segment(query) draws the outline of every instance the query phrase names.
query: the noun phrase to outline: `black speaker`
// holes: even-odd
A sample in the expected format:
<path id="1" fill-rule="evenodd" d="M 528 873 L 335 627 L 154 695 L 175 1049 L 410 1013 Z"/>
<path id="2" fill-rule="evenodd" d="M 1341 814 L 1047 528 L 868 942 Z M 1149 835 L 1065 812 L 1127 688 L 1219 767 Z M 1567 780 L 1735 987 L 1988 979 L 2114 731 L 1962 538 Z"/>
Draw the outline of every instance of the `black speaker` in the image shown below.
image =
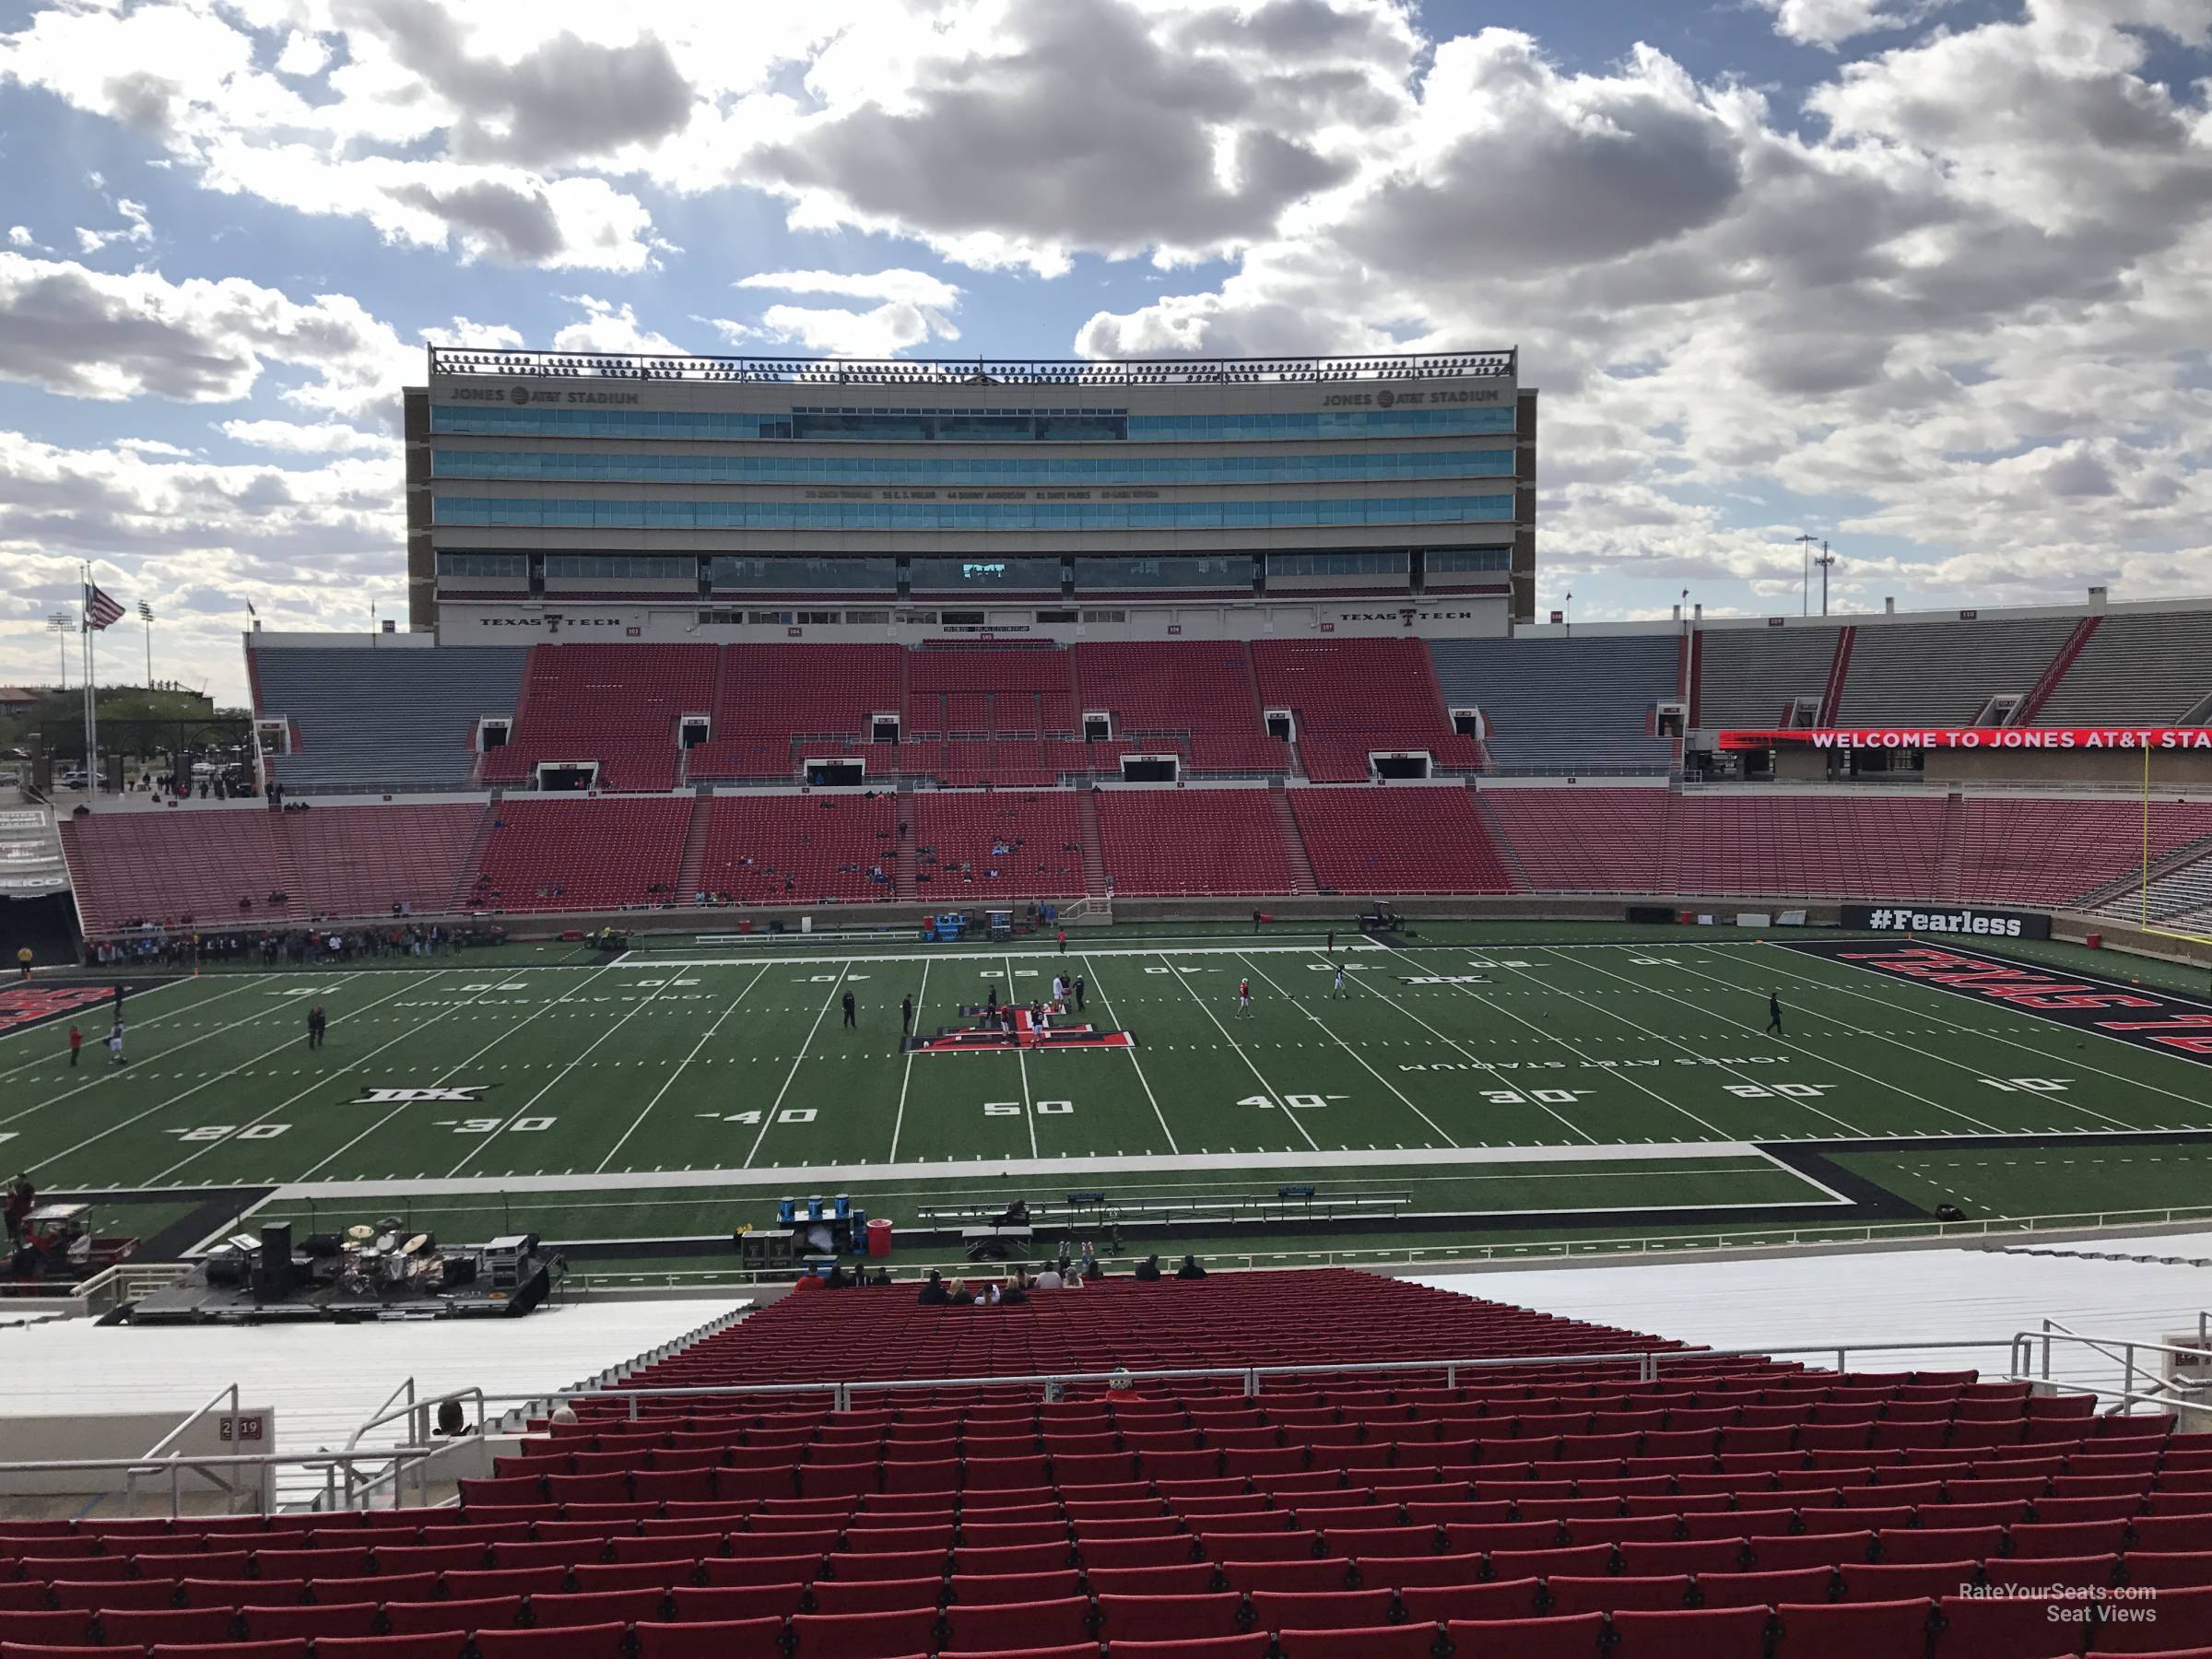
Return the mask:
<path id="1" fill-rule="evenodd" d="M 289 1223 L 271 1223 L 263 1227 L 261 1249 L 253 1277 L 253 1291 L 258 1300 L 281 1300 L 289 1295 L 294 1284 L 294 1265 L 291 1253 L 292 1231 Z"/>
<path id="2" fill-rule="evenodd" d="M 475 1255 L 464 1256 L 449 1256 L 442 1259 L 442 1284 L 448 1288 L 470 1285 L 477 1279 L 478 1264 Z"/>
<path id="3" fill-rule="evenodd" d="M 341 1235 L 334 1233 L 313 1233 L 307 1236 L 301 1247 L 304 1255 L 315 1259 L 335 1258 L 342 1253 L 343 1240 Z"/>
<path id="4" fill-rule="evenodd" d="M 292 1253 L 292 1229 L 288 1222 L 265 1224 L 261 1230 L 262 1255 L 265 1265 L 274 1262 L 289 1263 Z"/>

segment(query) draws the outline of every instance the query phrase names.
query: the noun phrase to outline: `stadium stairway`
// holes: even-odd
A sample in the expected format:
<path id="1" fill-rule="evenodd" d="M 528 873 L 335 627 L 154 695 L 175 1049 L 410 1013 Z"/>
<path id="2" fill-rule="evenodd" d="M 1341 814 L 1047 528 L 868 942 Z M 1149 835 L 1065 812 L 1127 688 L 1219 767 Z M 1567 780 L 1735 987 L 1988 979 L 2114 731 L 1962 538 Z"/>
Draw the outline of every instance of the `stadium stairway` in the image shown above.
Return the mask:
<path id="1" fill-rule="evenodd" d="M 1086 893 L 1090 899 L 1109 898 L 1108 874 L 1103 853 L 1095 799 L 1088 789 L 1079 791 L 1078 806 Z"/>
<path id="2" fill-rule="evenodd" d="M 449 912 L 460 913 L 471 908 L 480 866 L 502 798 L 500 793 L 495 791 L 487 804 L 477 826 L 471 845 L 463 861 L 447 905 Z"/>
<path id="3" fill-rule="evenodd" d="M 914 791 L 912 778 L 900 777 L 897 788 L 897 844 L 895 853 L 895 890 L 901 900 L 912 901 L 918 897 L 916 845 L 912 826 Z"/>
<path id="4" fill-rule="evenodd" d="M 2067 673 L 2097 631 L 2104 618 L 2093 615 L 2078 620 L 2053 659 L 2013 714 L 2012 724 L 2023 725 L 2034 724 L 2045 705 L 2062 684 Z"/>
<path id="5" fill-rule="evenodd" d="M 1947 902 L 1959 900 L 1966 847 L 1966 815 L 1963 795 L 1953 790 L 1946 800 L 1936 898 Z"/>
<path id="6" fill-rule="evenodd" d="M 1307 897 L 1317 891 L 1318 885 L 1309 853 L 1288 800 L 1286 785 L 1281 779 L 1273 779 L 1268 785 L 1270 802 L 1293 877 L 1293 894 Z"/>
<path id="7" fill-rule="evenodd" d="M 711 790 L 702 789 L 695 794 L 684 843 L 676 892 L 678 901 L 688 903 L 702 888 L 704 868 L 712 814 L 713 796 Z"/>
<path id="8" fill-rule="evenodd" d="M 1515 892 L 1535 891 L 1535 887 L 1491 802 L 1478 787 L 1475 780 L 1469 778 L 1465 786 L 1501 863 L 1510 874 Z"/>

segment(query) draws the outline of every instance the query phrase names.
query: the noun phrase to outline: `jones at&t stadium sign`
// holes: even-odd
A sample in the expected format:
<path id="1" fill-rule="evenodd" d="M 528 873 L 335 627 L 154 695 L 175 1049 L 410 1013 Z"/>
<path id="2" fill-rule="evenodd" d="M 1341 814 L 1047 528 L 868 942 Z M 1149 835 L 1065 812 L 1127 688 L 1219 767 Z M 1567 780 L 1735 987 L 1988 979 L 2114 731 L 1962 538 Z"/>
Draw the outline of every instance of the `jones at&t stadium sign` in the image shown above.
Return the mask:
<path id="1" fill-rule="evenodd" d="M 1841 924 L 1845 928 L 1910 935 L 1961 935 L 1990 938 L 2042 939 L 2050 937 L 2050 918 L 2046 914 L 1961 908 L 1846 905 L 1841 908 Z"/>
<path id="2" fill-rule="evenodd" d="M 507 404 L 637 405 L 641 402 L 641 393 L 568 388 L 547 389 L 518 382 L 503 387 L 455 386 L 443 389 L 439 402 L 488 402 Z"/>
<path id="3" fill-rule="evenodd" d="M 1718 736 L 1722 750 L 1759 750 L 1786 747 L 1841 749 L 1994 751 L 2037 750 L 2103 752 L 2119 750 L 2212 751 L 2212 726 L 2140 726 L 2136 727 L 2002 727 L 1951 729 L 1870 727 L 1781 730 L 1723 730 Z"/>

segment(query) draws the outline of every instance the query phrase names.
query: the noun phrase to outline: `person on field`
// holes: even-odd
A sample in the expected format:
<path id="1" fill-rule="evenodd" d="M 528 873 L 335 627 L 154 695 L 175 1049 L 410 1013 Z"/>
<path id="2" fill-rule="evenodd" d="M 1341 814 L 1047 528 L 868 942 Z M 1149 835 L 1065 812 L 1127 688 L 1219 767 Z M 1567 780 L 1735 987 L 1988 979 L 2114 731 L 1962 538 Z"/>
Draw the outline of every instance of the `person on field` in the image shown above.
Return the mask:
<path id="1" fill-rule="evenodd" d="M 1073 982 L 1073 987 L 1076 1007 L 1078 1013 L 1084 1011 L 1086 993 L 1086 979 L 1079 974 Z"/>
<path id="2" fill-rule="evenodd" d="M 124 1053 L 124 1022 L 118 1017 L 112 1023 L 105 1042 L 111 1053 L 112 1065 L 120 1065 L 126 1064 Z"/>
<path id="3" fill-rule="evenodd" d="M 19 971 L 19 978 L 23 981 L 29 981 L 32 975 L 33 952 L 28 946 L 18 948 L 17 956 Z"/>
<path id="4" fill-rule="evenodd" d="M 73 1023 L 68 1031 L 69 1065 L 73 1069 L 78 1065 L 80 1053 L 84 1039 L 81 1029 Z"/>
<path id="5" fill-rule="evenodd" d="M 854 996 L 848 991 L 842 996 L 842 1022 L 845 1028 L 856 1028 Z"/>
<path id="6" fill-rule="evenodd" d="M 1057 932 L 1057 939 L 1059 953 L 1064 957 L 1066 953 L 1066 935 L 1065 928 L 1059 928 Z"/>
<path id="7" fill-rule="evenodd" d="M 327 1018 L 324 1005 L 318 1003 L 311 1007 L 307 1019 L 308 1046 L 312 1050 L 319 1050 L 324 1046 Z"/>
<path id="8" fill-rule="evenodd" d="M 912 996 L 909 994 L 903 997 L 901 1004 L 902 1035 L 911 1035 L 913 1028 L 914 1007 Z"/>
<path id="9" fill-rule="evenodd" d="M 1251 1010 L 1251 990 L 1248 979 L 1241 979 L 1237 994 L 1239 1017 L 1249 1017 Z"/>
<path id="10" fill-rule="evenodd" d="M 1782 1034 L 1783 1030 L 1782 1006 L 1779 1001 L 1778 991 L 1770 991 L 1770 1016 L 1765 1031 L 1775 1034 Z"/>
<path id="11" fill-rule="evenodd" d="M 1347 995 L 1345 967 L 1339 960 L 1335 968 L 1332 994 L 1332 997 L 1343 997 Z"/>

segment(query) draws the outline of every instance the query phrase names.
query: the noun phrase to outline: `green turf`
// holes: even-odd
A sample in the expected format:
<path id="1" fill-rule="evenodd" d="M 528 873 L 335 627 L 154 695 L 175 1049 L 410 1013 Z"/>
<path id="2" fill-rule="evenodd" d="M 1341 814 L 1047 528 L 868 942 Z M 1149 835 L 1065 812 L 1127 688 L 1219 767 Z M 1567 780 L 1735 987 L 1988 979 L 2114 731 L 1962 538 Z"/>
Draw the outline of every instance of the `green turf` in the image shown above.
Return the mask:
<path id="1" fill-rule="evenodd" d="M 1314 1181 L 1339 1191 L 1406 1191 L 1430 1212 L 1556 1210 L 1563 1232 L 1576 1211 L 1818 1203 L 1826 1196 L 1743 1143 L 1905 1136 L 2212 1129 L 2212 1068 L 1772 946 L 1738 930 L 1637 930 L 1600 924 L 1420 924 L 1411 949 L 1382 950 L 1339 934 L 1350 994 L 1335 999 L 1320 931 L 1142 925 L 1073 934 L 1065 970 L 1087 976 L 1090 1021 L 1137 1034 L 1135 1049 L 908 1055 L 899 1046 L 898 1000 L 914 994 L 923 1030 L 953 1024 L 993 986 L 1028 999 L 1063 965 L 1048 942 L 950 947 L 665 941 L 610 961 L 567 945 L 512 945 L 443 959 L 203 975 L 132 999 L 128 1067 L 90 1053 L 73 1072 L 52 1026 L 0 1037 L 0 1157 L 53 1190 L 309 1184 L 271 1209 L 383 1213 L 405 1204 L 452 1206 L 448 1234 L 508 1218 L 553 1237 L 661 1238 L 727 1233 L 743 1206 L 783 1189 L 849 1191 L 892 1214 L 975 1181 L 978 1161 L 1022 1166 L 997 1188 L 1035 1196 L 1080 1186 L 1127 1194 L 1182 1182 L 1232 1194 Z M 2097 1207 L 2079 1181 L 2014 1172 L 1978 1175 L 1976 1213 Z M 2197 993 L 2202 975 L 2070 947 L 2006 947 L 2018 955 Z M 1909 1157 L 1846 1166 L 1921 1205 L 1940 1195 Z M 302 1015 L 313 1000 L 330 1010 L 328 1047 L 306 1049 Z M 466 1100 L 373 1099 L 373 1090 L 468 1089 Z M 1788 1009 L 1785 1036 L 1762 1031 L 1771 987 Z M 858 1030 L 841 1030 L 837 1000 L 850 989 L 860 1006 Z M 1256 1000 L 1241 1018 L 1232 994 L 1244 977 Z"/>

